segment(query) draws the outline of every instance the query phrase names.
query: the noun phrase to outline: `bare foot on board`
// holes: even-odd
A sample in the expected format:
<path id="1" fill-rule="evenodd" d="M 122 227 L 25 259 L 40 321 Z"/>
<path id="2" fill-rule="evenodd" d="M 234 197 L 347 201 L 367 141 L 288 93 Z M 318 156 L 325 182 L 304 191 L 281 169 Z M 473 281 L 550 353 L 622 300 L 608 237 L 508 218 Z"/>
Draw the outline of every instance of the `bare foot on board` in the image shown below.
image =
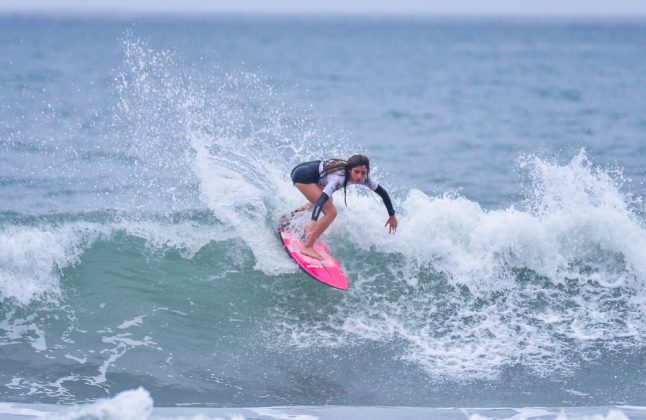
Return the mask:
<path id="1" fill-rule="evenodd" d="M 300 253 L 307 256 L 320 260 L 324 259 L 324 257 L 319 253 L 311 247 L 307 247 L 303 246 L 300 250 Z"/>

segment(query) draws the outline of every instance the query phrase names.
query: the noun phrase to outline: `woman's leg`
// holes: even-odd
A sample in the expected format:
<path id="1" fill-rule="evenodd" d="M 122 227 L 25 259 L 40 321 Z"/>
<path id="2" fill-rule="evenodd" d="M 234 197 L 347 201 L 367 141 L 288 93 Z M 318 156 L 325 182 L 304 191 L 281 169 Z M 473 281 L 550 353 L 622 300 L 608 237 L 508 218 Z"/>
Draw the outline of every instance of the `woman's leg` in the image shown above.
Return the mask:
<path id="1" fill-rule="evenodd" d="M 323 257 L 318 252 L 313 249 L 313 245 L 320 236 L 329 226 L 335 218 L 337 214 L 336 209 L 333 204 L 331 197 L 325 204 L 322 209 L 324 216 L 318 220 L 308 239 L 303 246 L 302 253 L 319 259 Z M 310 202 L 310 208 L 318 199 L 323 191 L 319 184 L 306 184 L 296 183 L 294 184 Z"/>
<path id="2" fill-rule="evenodd" d="M 307 203 L 302 206 L 296 209 L 295 212 L 300 212 L 308 210 L 310 210 L 313 208 L 313 204 L 311 203 Z"/>

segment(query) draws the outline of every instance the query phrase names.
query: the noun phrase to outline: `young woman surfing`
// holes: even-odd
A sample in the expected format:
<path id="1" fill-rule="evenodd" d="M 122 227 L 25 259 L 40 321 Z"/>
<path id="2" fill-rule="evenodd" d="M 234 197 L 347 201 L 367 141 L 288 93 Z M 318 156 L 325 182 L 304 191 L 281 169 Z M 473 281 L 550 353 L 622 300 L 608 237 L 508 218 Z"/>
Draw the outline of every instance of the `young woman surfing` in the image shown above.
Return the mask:
<path id="1" fill-rule="evenodd" d="M 395 233 L 397 228 L 397 219 L 389 196 L 385 189 L 369 177 L 369 159 L 363 155 L 355 155 L 346 160 L 336 159 L 320 161 L 313 161 L 300 164 L 292 170 L 291 177 L 295 187 L 310 201 L 298 210 L 300 211 L 312 208 L 311 220 L 305 225 L 305 233 L 309 235 L 300 252 L 314 258 L 321 259 L 322 257 L 313 247 L 316 241 L 335 219 L 337 212 L 333 204 L 332 195 L 337 189 L 344 188 L 344 201 L 347 184 L 359 184 L 369 188 L 381 197 L 388 212 L 389 217 L 385 225 L 389 227 L 389 233 Z M 325 215 L 318 221 L 321 211 Z"/>

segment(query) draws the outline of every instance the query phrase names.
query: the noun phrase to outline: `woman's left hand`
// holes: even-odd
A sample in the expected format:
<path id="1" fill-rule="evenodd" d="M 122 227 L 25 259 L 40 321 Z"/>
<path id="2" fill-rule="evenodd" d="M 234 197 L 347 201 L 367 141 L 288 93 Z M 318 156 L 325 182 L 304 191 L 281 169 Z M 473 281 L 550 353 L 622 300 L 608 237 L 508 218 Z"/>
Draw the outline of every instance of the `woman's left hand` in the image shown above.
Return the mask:
<path id="1" fill-rule="evenodd" d="M 398 223 L 397 219 L 395 215 L 389 217 L 385 225 L 385 226 L 389 226 L 389 232 L 390 234 L 394 234 L 396 232 Z"/>

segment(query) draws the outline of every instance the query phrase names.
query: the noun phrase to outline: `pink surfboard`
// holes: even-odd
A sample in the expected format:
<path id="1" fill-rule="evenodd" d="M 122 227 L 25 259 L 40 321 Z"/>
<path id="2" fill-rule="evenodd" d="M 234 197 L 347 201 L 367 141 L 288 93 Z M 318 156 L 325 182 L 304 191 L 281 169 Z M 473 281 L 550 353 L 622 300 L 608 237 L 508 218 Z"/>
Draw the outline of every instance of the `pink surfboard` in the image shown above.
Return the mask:
<path id="1" fill-rule="evenodd" d="M 303 244 L 298 233 L 292 232 L 283 228 L 279 228 L 279 233 L 285 249 L 301 268 L 305 272 L 315 279 L 332 287 L 344 290 L 348 290 L 348 279 L 339 262 L 330 255 L 330 251 L 328 245 L 321 243 L 316 243 L 314 247 L 324 258 L 320 260 L 304 255 L 299 252 Z"/>

